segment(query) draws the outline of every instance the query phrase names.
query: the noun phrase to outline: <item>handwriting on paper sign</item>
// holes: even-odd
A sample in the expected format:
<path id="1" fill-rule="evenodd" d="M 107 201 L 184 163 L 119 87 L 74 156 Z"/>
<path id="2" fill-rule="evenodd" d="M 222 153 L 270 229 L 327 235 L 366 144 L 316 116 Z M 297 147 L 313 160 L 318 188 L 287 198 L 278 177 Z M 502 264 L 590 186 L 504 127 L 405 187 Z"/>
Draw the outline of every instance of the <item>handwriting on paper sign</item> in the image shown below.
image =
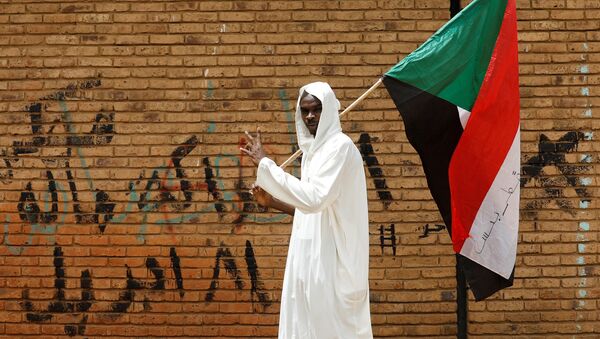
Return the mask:
<path id="1" fill-rule="evenodd" d="M 489 221 L 491 225 L 488 231 L 483 233 L 481 236 L 483 242 L 480 249 L 475 252 L 481 254 L 485 248 L 485 246 L 493 231 L 497 223 L 501 221 L 504 217 L 510 205 L 512 196 L 518 190 L 520 183 L 520 176 L 518 171 L 512 171 L 515 181 L 514 185 L 504 188 L 501 187 L 500 190 L 506 193 L 505 205 L 501 212 L 497 211 L 494 212 L 493 217 Z"/>

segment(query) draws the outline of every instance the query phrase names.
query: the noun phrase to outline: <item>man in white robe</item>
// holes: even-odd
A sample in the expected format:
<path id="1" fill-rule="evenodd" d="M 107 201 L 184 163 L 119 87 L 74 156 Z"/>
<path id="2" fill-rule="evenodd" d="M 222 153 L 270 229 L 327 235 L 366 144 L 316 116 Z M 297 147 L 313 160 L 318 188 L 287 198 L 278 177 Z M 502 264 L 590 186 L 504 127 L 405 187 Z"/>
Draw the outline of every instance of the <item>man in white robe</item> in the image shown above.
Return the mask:
<path id="1" fill-rule="evenodd" d="M 302 87 L 296 107 L 295 121 L 298 144 L 303 153 L 301 165 L 301 180 L 285 172 L 266 156 L 260 141 L 260 131 L 255 138 L 248 134 L 249 141 L 243 151 L 249 155 L 258 166 L 256 186 L 253 191 L 259 202 L 294 215 L 293 224 L 284 278 L 279 323 L 279 338 L 303 339 L 308 338 L 322 339 L 337 338 L 343 339 L 372 338 L 369 303 L 368 269 L 369 261 L 369 231 L 367 195 L 364 169 L 360 152 L 349 137 L 342 133 L 338 112 L 340 105 L 329 85 L 320 81 Z"/>

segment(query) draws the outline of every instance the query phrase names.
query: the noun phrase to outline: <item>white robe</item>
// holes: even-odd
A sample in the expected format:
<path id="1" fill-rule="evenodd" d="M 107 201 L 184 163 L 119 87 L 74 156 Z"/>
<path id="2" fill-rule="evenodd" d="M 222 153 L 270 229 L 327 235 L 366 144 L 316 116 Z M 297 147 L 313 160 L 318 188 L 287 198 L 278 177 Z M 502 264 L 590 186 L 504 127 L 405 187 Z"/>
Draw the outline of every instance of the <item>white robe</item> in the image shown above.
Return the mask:
<path id="1" fill-rule="evenodd" d="M 296 208 L 295 212 L 283 284 L 279 328 L 279 338 L 286 339 L 372 338 L 369 303 L 368 273 L 369 253 L 368 209 L 365 176 L 361 155 L 351 139 L 342 133 L 338 115 L 339 103 L 328 84 L 322 83 L 313 83 L 301 88 L 299 98 L 305 91 L 320 99 L 323 107 L 316 137 L 312 137 L 301 119 L 298 100 L 296 108 L 296 126 L 299 145 L 303 152 L 300 180 L 280 169 L 271 159 L 263 158 L 258 167 L 257 184 L 278 199 Z"/>

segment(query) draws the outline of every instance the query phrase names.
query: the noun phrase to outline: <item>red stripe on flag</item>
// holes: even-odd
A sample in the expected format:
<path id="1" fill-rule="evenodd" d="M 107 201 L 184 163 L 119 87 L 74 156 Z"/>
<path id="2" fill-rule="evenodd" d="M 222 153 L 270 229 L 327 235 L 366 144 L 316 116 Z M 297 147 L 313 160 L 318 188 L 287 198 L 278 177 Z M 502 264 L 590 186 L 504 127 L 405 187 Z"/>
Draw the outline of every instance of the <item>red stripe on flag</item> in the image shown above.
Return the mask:
<path id="1" fill-rule="evenodd" d="M 502 24 L 490 63 L 466 128 L 454 152 L 449 169 L 449 179 L 451 195 L 452 231 L 452 238 L 455 252 L 459 253 L 468 236 L 475 217 L 509 150 L 519 126 L 519 94 L 518 71 L 517 38 L 515 0 L 508 0 Z"/>

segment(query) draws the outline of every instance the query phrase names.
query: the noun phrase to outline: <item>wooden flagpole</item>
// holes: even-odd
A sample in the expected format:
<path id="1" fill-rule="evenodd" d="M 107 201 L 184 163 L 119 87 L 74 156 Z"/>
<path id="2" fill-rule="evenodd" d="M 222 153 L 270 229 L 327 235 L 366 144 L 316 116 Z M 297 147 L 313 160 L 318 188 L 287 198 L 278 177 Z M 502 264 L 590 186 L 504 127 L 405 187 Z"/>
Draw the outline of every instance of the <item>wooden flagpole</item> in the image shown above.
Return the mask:
<path id="1" fill-rule="evenodd" d="M 350 111 L 368 96 L 372 92 L 379 86 L 381 85 L 383 77 L 381 78 L 374 84 L 364 93 L 351 104 L 342 112 L 338 115 L 341 118 Z M 302 152 L 299 148 L 294 154 L 290 156 L 287 160 L 280 165 L 280 168 L 284 169 L 286 167 L 302 154 Z"/>

